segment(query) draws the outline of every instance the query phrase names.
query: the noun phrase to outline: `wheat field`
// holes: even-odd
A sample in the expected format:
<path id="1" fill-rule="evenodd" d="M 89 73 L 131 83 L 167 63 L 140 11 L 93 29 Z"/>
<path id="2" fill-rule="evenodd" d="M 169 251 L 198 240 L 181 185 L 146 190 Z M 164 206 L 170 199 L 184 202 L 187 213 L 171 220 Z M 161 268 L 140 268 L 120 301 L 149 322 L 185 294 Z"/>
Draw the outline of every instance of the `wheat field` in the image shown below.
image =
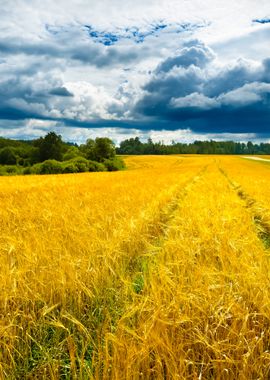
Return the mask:
<path id="1" fill-rule="evenodd" d="M 0 379 L 146 379 L 270 379 L 270 203 L 270 164 L 231 156 L 127 156 L 125 159 L 128 169 L 122 172 L 69 174 L 65 175 L 0 177 L 0 287 Z"/>

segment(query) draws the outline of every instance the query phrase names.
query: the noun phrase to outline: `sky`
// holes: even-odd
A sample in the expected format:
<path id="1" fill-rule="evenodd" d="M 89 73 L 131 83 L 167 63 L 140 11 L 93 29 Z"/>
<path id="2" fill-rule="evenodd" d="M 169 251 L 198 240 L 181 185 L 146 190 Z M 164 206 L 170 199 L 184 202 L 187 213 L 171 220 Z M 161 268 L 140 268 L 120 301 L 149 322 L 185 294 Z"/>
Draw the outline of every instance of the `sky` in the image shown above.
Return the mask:
<path id="1" fill-rule="evenodd" d="M 174 141 L 188 142 L 207 139 L 264 142 L 270 142 L 270 0 L 136 0 L 0 0 L 0 136 L 11 138 L 32 139 L 53 131 L 62 135 L 64 140 L 82 143 L 88 138 L 105 136 L 113 139 L 116 144 L 125 139 L 138 136 L 143 140 L 150 138 L 167 143 Z"/>

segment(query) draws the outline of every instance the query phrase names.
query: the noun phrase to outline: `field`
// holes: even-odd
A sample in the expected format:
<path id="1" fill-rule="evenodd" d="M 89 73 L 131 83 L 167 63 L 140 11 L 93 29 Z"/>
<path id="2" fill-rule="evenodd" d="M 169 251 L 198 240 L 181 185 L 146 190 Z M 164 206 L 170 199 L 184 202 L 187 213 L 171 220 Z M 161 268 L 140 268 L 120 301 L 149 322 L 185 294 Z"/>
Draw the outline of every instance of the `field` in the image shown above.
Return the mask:
<path id="1" fill-rule="evenodd" d="M 142 379 L 146 380 L 177 379 L 270 379 L 270 186 L 270 164 L 231 156 L 126 156 L 127 171 L 112 173 L 90 173 L 42 176 L 0 177 L 0 288 L 0 379 Z"/>

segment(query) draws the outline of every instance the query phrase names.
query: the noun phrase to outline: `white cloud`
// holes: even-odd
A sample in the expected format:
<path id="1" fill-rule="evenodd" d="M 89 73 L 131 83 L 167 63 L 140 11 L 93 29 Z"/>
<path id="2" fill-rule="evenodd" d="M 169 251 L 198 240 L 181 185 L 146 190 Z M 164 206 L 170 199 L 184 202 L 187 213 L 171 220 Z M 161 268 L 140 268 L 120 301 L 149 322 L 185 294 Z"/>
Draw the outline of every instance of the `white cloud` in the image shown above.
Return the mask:
<path id="1" fill-rule="evenodd" d="M 63 111 L 63 116 L 70 119 L 76 119 L 84 121 L 94 119 L 112 119 L 114 118 L 112 114 L 108 114 L 107 109 L 113 105 L 117 106 L 121 106 L 121 101 L 116 99 L 109 94 L 102 86 L 97 87 L 88 82 L 82 81 L 75 82 L 66 82 L 65 85 L 68 90 L 74 95 L 74 104 L 70 107 Z"/>
<path id="2" fill-rule="evenodd" d="M 104 0 L 100 1 L 92 0 L 79 0 L 75 1 L 57 0 L 45 0 L 41 2 L 37 0 L 13 0 L 1 0 L 1 13 L 4 20 L 2 24 L 3 29 L 8 25 L 14 27 L 8 31 L 9 35 L 14 33 L 14 28 L 17 32 L 21 31 L 23 35 L 38 38 L 45 32 L 41 30 L 45 23 L 54 26 L 73 25 L 77 23 L 88 24 L 93 24 L 102 29 L 111 29 L 119 27 L 140 26 L 143 30 L 147 30 L 149 25 L 156 20 L 163 20 L 168 23 L 179 22 L 186 22 L 199 23 L 206 20 L 210 22 L 211 26 L 205 33 L 205 38 L 218 38 L 233 35 L 250 27 L 251 20 L 255 18 L 263 18 L 269 15 L 269 0 L 260 0 L 259 7 L 257 2 L 250 0 L 218 0 L 180 0 L 147 0 L 139 0 L 135 2 L 131 0 Z"/>
<path id="3" fill-rule="evenodd" d="M 266 18 L 269 14 L 269 0 L 260 0 L 260 4 L 251 0 L 165 0 L 101 0 L 78 0 L 74 1 L 58 0 L 0 0 L 0 49 L 1 105 L 25 112 L 26 118 L 43 117 L 65 119 L 77 121 L 143 119 L 147 113 L 133 112 L 134 106 L 141 102 L 150 110 L 147 115 L 153 117 L 159 113 L 161 102 L 150 93 L 151 100 L 143 95 L 151 83 L 156 86 L 161 97 L 165 94 L 166 99 L 172 108 L 196 108 L 204 110 L 232 103 L 237 106 L 263 101 L 268 88 L 248 83 L 260 81 L 257 77 L 263 69 L 260 61 L 270 55 L 269 40 L 270 26 L 251 23 L 253 19 Z M 90 37 L 85 25 L 91 26 L 99 33 L 113 33 L 118 36 L 126 35 L 113 46 L 105 46 Z M 143 34 L 148 34 L 143 43 L 135 43 L 129 28 Z M 186 42 L 190 39 L 203 41 L 195 48 L 187 48 Z M 61 96 L 58 89 L 65 87 L 74 97 Z M 25 126 L 27 133 L 38 131 L 33 124 Z M 85 136 L 89 132 L 73 128 L 77 136 Z M 170 71 L 158 77 L 156 68 Z M 45 130 L 53 125 L 59 127 L 56 121 L 42 126 Z M 150 35 L 149 31 L 154 30 L 156 25 L 166 25 Z M 228 63 L 232 59 L 236 62 L 234 69 Z M 183 57 L 189 69 L 183 69 Z M 209 42 L 215 53 L 206 47 Z M 114 128 L 105 130 L 114 134 Z M 67 127 L 67 137 L 72 134 Z"/>
<path id="4" fill-rule="evenodd" d="M 221 104 L 228 105 L 232 105 L 235 107 L 243 105 L 247 105 L 261 101 L 265 93 L 270 93 L 270 84 L 264 83 L 252 82 L 254 83 L 247 84 L 242 87 L 236 89 L 220 95 L 217 99 Z"/>
<path id="5" fill-rule="evenodd" d="M 206 110 L 209 109 L 214 108 L 219 106 L 219 105 L 218 101 L 214 98 L 210 98 L 200 93 L 196 92 L 181 98 L 173 98 L 170 102 L 171 106 L 174 108 L 193 108 L 193 107 Z"/>
<path id="6" fill-rule="evenodd" d="M 210 140 L 221 141 L 225 141 L 232 140 L 241 142 L 254 141 L 258 141 L 256 133 L 222 133 L 216 134 L 218 133 L 194 133 L 191 129 L 187 128 L 188 129 L 184 129 L 172 131 L 167 130 L 155 131 L 151 131 L 146 134 L 155 142 L 162 141 L 166 144 L 170 144 L 172 141 L 186 143 L 191 143 L 197 140 L 201 141 Z"/>
<path id="7" fill-rule="evenodd" d="M 220 107 L 221 105 L 237 107 L 242 106 L 246 106 L 262 101 L 265 95 L 266 94 L 270 94 L 270 84 L 266 83 L 252 82 L 236 89 L 222 94 L 217 97 L 210 98 L 201 93 L 195 92 L 188 95 L 184 97 L 176 98 L 172 98 L 169 105 L 173 108 L 196 108 L 202 110 L 206 110 Z"/>

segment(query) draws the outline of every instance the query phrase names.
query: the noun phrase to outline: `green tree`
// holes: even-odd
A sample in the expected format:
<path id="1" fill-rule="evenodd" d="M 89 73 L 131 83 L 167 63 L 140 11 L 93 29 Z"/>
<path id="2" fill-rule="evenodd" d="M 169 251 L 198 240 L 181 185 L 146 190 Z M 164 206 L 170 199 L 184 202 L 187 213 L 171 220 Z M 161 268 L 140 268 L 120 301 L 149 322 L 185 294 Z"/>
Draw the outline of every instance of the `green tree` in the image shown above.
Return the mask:
<path id="1" fill-rule="evenodd" d="M 250 141 L 248 141 L 247 146 L 247 150 L 248 154 L 254 154 L 254 152 L 255 152 L 253 143 Z"/>
<path id="2" fill-rule="evenodd" d="M 94 159 L 95 141 L 92 139 L 87 139 L 86 143 L 81 145 L 80 145 L 79 149 L 85 157 L 89 160 L 94 160 Z"/>
<path id="3" fill-rule="evenodd" d="M 53 159 L 59 161 L 63 160 L 62 159 L 62 154 L 63 146 L 62 137 L 54 132 L 49 132 L 44 138 L 40 138 L 38 142 L 40 161 L 42 162 L 49 159 Z"/>
<path id="4" fill-rule="evenodd" d="M 75 158 L 80 157 L 83 155 L 77 146 L 70 146 L 70 148 L 69 146 L 63 156 L 63 160 L 65 161 L 70 160 Z"/>
<path id="5" fill-rule="evenodd" d="M 0 150 L 0 164 L 5 165 L 16 165 L 17 159 L 14 149 L 15 148 L 9 147 L 8 146 Z"/>
<path id="6" fill-rule="evenodd" d="M 114 158 L 116 153 L 115 148 L 113 141 L 108 138 L 96 138 L 94 143 L 93 146 L 93 155 L 92 159 L 98 162 L 102 162 L 106 159 L 112 159 Z M 91 159 L 90 156 L 89 159 Z"/>
<path id="7" fill-rule="evenodd" d="M 142 154 L 143 152 L 142 150 L 144 145 L 139 139 L 138 137 L 134 137 L 136 138 L 131 138 L 123 141 L 120 143 L 120 147 L 118 148 L 118 152 L 121 154 Z"/>
<path id="8" fill-rule="evenodd" d="M 115 157 L 116 153 L 115 146 L 113 142 L 113 141 L 108 138 L 101 138 L 97 137 L 95 140 L 91 139 L 86 140 L 86 144 L 82 144 L 79 148 L 83 155 L 89 160 L 97 161 L 98 162 L 102 162 L 106 159 L 112 159 Z"/>

